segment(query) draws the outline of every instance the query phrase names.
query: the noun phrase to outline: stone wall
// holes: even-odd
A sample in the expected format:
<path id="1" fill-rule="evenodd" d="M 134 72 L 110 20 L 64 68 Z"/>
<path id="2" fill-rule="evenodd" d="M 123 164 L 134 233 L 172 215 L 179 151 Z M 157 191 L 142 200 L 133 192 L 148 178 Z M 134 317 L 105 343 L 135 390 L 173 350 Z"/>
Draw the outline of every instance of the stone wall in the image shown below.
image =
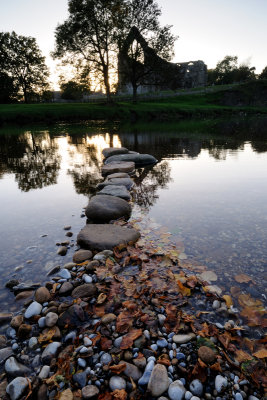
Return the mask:
<path id="1" fill-rule="evenodd" d="M 150 47 L 137 28 L 133 27 L 129 33 L 118 56 L 118 93 L 132 93 L 133 88 L 132 83 L 134 76 L 137 77 L 139 82 L 138 93 L 142 93 L 163 90 L 175 90 L 181 88 L 192 88 L 206 85 L 207 79 L 207 65 L 202 61 L 192 61 L 185 63 L 172 63 L 165 60 L 158 56 L 154 50 Z M 131 45 L 135 40 L 139 43 L 143 51 L 144 63 L 136 62 L 133 63 L 132 59 L 128 56 L 128 52 Z"/>

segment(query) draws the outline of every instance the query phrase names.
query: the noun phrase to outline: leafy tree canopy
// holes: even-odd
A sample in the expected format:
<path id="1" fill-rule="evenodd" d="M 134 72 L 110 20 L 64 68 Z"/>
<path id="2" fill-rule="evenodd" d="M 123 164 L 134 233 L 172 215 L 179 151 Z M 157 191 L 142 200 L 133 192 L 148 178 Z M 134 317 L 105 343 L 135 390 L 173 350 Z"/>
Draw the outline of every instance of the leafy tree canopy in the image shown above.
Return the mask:
<path id="1" fill-rule="evenodd" d="M 251 67 L 245 63 L 238 65 L 238 56 L 231 56 L 227 55 L 225 58 L 217 63 L 216 68 L 208 71 L 208 84 L 229 84 L 243 82 L 250 80 L 255 79 L 255 67 Z"/>
<path id="2" fill-rule="evenodd" d="M 259 79 L 267 79 L 267 65 L 262 71 L 260 75 L 259 74 Z"/>
<path id="3" fill-rule="evenodd" d="M 13 81 L 19 92 L 23 93 L 24 101 L 28 102 L 44 89 L 47 89 L 48 85 L 47 79 L 49 74 L 45 63 L 45 59 L 42 55 L 35 38 L 17 35 L 14 31 L 12 32 L 0 32 L 0 65 L 1 71 L 7 74 Z"/>

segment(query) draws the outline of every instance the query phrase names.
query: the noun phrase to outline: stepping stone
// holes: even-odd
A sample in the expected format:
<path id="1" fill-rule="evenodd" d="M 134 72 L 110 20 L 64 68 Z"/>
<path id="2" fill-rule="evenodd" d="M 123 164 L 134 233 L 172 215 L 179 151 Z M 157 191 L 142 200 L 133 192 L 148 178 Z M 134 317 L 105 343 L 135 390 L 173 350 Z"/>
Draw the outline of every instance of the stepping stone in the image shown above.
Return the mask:
<path id="1" fill-rule="evenodd" d="M 128 191 L 125 186 L 109 185 L 107 185 L 99 192 L 95 195 L 108 195 L 118 197 L 123 199 L 127 201 L 130 201 L 131 197 Z"/>
<path id="2" fill-rule="evenodd" d="M 154 164 L 158 162 L 156 158 L 151 155 L 147 154 L 134 154 L 130 153 L 132 154 L 126 154 L 114 155 L 105 160 L 105 165 L 106 165 L 112 162 L 120 162 L 118 161 L 125 162 L 134 162 L 136 166 L 142 166 Z"/>
<path id="3" fill-rule="evenodd" d="M 107 175 L 106 180 L 109 180 L 115 178 L 130 178 L 129 174 L 121 172 L 117 173 Z"/>
<path id="4" fill-rule="evenodd" d="M 130 217 L 131 211 L 131 206 L 124 200 L 120 198 L 112 196 L 106 195 L 99 195 L 92 197 L 85 211 L 85 213 L 88 219 L 94 222 L 104 223 L 124 217 L 127 219 Z"/>
<path id="5" fill-rule="evenodd" d="M 126 173 L 130 173 L 134 172 L 135 168 L 135 163 L 133 162 L 110 162 L 109 164 L 105 165 L 102 166 L 102 175 L 108 175 L 110 174 L 123 172 Z"/>
<path id="6" fill-rule="evenodd" d="M 115 147 L 109 147 L 111 148 L 106 148 L 102 150 L 102 154 L 103 154 L 105 158 L 107 158 L 114 155 L 125 154 L 126 154 L 130 151 L 126 148 L 122 147 L 121 148 Z"/>
<path id="7" fill-rule="evenodd" d="M 135 242 L 140 238 L 140 234 L 137 230 L 119 226 L 111 224 L 88 224 L 81 230 L 77 237 L 77 243 L 83 248 L 94 250 L 103 250 L 107 249 L 111 250 L 115 247 L 121 244 L 127 244 L 131 242 Z"/>
<path id="8" fill-rule="evenodd" d="M 101 190 L 102 189 L 106 186 L 110 185 L 114 185 L 118 186 L 120 185 L 124 186 L 129 190 L 131 189 L 134 184 L 133 180 L 129 178 L 111 178 L 113 179 L 108 179 L 103 182 L 102 182 L 97 185 L 97 189 Z"/>

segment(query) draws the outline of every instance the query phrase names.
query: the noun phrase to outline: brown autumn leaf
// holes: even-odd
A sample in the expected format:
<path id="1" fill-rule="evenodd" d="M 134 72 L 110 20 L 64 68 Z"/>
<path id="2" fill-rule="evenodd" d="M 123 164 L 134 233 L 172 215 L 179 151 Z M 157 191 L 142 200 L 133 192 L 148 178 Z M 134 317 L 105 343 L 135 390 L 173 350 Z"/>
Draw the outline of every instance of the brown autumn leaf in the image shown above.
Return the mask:
<path id="1" fill-rule="evenodd" d="M 218 362 L 214 363 L 214 364 L 210 366 L 210 369 L 217 372 L 222 372 L 221 366 L 219 362 Z"/>
<path id="2" fill-rule="evenodd" d="M 112 393 L 107 392 L 105 393 L 103 393 L 98 396 L 98 400 L 113 400 L 113 398 L 111 394 Z"/>
<path id="3" fill-rule="evenodd" d="M 137 304 L 132 301 L 128 300 L 129 301 L 125 301 L 122 303 L 123 307 L 127 308 L 130 311 L 135 311 L 137 308 Z"/>
<path id="4" fill-rule="evenodd" d="M 184 286 L 180 280 L 177 280 L 177 283 L 179 288 L 179 292 L 184 296 L 190 296 L 191 294 L 191 289 Z"/>
<path id="5" fill-rule="evenodd" d="M 41 343 L 51 341 L 56 332 L 56 327 L 54 326 L 45 333 L 40 334 L 38 338 L 38 342 Z"/>
<path id="6" fill-rule="evenodd" d="M 261 359 L 262 358 L 267 358 L 267 349 L 265 348 L 263 348 L 258 351 L 254 353 L 253 352 L 253 356 Z"/>
<path id="7" fill-rule="evenodd" d="M 207 380 L 207 377 L 206 368 L 201 367 L 199 363 L 197 362 L 191 374 L 193 376 L 191 377 L 196 377 L 198 379 L 203 383 Z"/>
<path id="8" fill-rule="evenodd" d="M 100 293 L 97 299 L 97 304 L 102 304 L 106 301 L 107 297 L 107 295 L 103 293 Z"/>
<path id="9" fill-rule="evenodd" d="M 242 294 L 238 296 L 238 300 L 239 304 L 243 307 L 251 307 L 255 308 L 262 307 L 262 303 L 260 300 L 254 299 L 249 295 L 251 294 Z"/>
<path id="10" fill-rule="evenodd" d="M 116 264 L 114 262 L 109 256 L 106 260 L 106 263 L 105 264 L 107 268 L 112 267 Z"/>
<path id="11" fill-rule="evenodd" d="M 133 324 L 133 318 L 134 320 L 133 314 L 128 311 L 122 311 L 117 318 L 116 325 L 116 331 L 119 333 L 125 333 L 129 331 Z"/>
<path id="12" fill-rule="evenodd" d="M 117 389 L 111 393 L 114 400 L 126 400 L 127 398 L 127 393 L 124 389 L 118 390 L 120 389 Z"/>
<path id="13" fill-rule="evenodd" d="M 111 349 L 112 345 L 112 340 L 109 339 L 105 337 L 101 337 L 100 342 L 100 344 L 101 350 L 106 351 L 110 349 Z"/>
<path id="14" fill-rule="evenodd" d="M 250 307 L 246 307 L 241 311 L 240 315 L 248 320 L 248 326 L 252 326 L 250 327 L 257 326 L 262 326 L 266 325 L 262 322 L 264 322 L 263 318 L 262 318 L 264 314 L 264 310 L 254 309 Z"/>
<path id="15" fill-rule="evenodd" d="M 234 297 L 238 297 L 240 295 L 241 291 L 240 287 L 236 286 L 234 286 L 230 288 L 231 295 Z"/>
<path id="16" fill-rule="evenodd" d="M 251 360 L 252 358 L 253 360 L 253 357 L 244 351 L 242 350 L 236 350 L 235 355 L 235 359 L 240 363 Z"/>
<path id="17" fill-rule="evenodd" d="M 247 283 L 251 281 L 253 281 L 251 277 L 245 274 L 237 274 L 239 275 L 235 275 L 234 278 L 237 281 L 235 282 L 242 283 Z"/>
<path id="18" fill-rule="evenodd" d="M 132 329 L 130 332 L 123 336 L 122 343 L 121 341 L 120 349 L 127 349 L 131 347 L 132 347 L 134 340 L 135 340 L 142 335 L 142 329 Z"/>
<path id="19" fill-rule="evenodd" d="M 123 372 L 126 368 L 126 364 L 124 363 L 120 363 L 122 364 L 114 365 L 109 367 L 110 371 L 118 375 Z"/>

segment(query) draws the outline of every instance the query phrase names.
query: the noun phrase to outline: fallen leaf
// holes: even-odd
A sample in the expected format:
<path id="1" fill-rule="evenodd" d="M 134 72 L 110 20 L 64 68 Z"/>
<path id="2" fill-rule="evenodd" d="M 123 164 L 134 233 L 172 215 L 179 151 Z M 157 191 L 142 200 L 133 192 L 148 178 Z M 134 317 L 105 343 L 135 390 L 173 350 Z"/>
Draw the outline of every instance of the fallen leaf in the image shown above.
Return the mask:
<path id="1" fill-rule="evenodd" d="M 116 322 L 116 329 L 118 333 L 125 333 L 129 331 L 133 324 L 133 320 L 134 318 L 132 314 L 128 311 L 124 311 L 119 314 L 119 315 Z"/>
<path id="2" fill-rule="evenodd" d="M 113 399 L 116 400 L 126 400 L 127 398 L 127 393 L 124 389 L 118 390 L 120 389 L 116 389 L 116 390 L 112 392 Z"/>
<path id="3" fill-rule="evenodd" d="M 110 371 L 118 375 L 123 372 L 126 368 L 126 364 L 124 363 L 120 363 L 122 364 L 114 365 L 109 367 Z"/>
<path id="4" fill-rule="evenodd" d="M 127 349 L 131 347 L 132 347 L 134 340 L 135 340 L 142 335 L 142 329 L 134 329 L 130 331 L 130 332 L 123 336 L 122 341 L 120 347 L 120 349 Z"/>
<path id="5" fill-rule="evenodd" d="M 179 292 L 184 296 L 190 296 L 191 294 L 191 289 L 184 286 L 180 280 L 177 280 L 177 283 L 179 288 Z"/>
<path id="6" fill-rule="evenodd" d="M 106 301 L 107 297 L 108 296 L 103 293 L 100 293 L 97 299 L 97 304 L 102 304 Z"/>
<path id="7" fill-rule="evenodd" d="M 247 283 L 251 281 L 253 281 L 251 277 L 245 274 L 240 274 L 235 276 L 234 275 L 234 280 L 235 278 L 236 282 L 241 283 Z"/>
<path id="8" fill-rule="evenodd" d="M 38 342 L 40 343 L 47 342 L 51 340 L 52 340 L 52 339 L 56 332 L 56 327 L 54 327 L 50 329 L 45 333 L 40 334 L 38 338 Z"/>
<path id="9" fill-rule="evenodd" d="M 254 299 L 249 295 L 251 294 L 242 294 L 238 296 L 238 300 L 239 304 L 243 307 L 260 307 L 262 306 L 262 302 L 260 300 Z"/>
<path id="10" fill-rule="evenodd" d="M 204 272 L 200 275 L 200 278 L 205 281 L 217 281 L 218 278 L 215 272 L 211 271 L 206 271 Z"/>
<path id="11" fill-rule="evenodd" d="M 227 306 L 229 309 L 233 304 L 233 303 L 232 299 L 230 295 L 224 295 L 223 298 L 224 299 Z"/>
<path id="12" fill-rule="evenodd" d="M 261 359 L 262 358 L 266 358 L 267 356 L 267 349 L 262 349 L 260 350 L 255 353 L 253 353 L 253 356 Z"/>
<path id="13" fill-rule="evenodd" d="M 243 363 L 243 362 L 252 360 L 252 356 L 245 352 L 246 351 L 240 350 L 236 350 L 235 354 L 235 358 L 239 363 Z"/>
<path id="14" fill-rule="evenodd" d="M 218 295 L 219 297 L 222 293 L 222 289 L 219 287 L 215 285 L 208 285 L 203 287 L 204 291 L 209 293 Z"/>

